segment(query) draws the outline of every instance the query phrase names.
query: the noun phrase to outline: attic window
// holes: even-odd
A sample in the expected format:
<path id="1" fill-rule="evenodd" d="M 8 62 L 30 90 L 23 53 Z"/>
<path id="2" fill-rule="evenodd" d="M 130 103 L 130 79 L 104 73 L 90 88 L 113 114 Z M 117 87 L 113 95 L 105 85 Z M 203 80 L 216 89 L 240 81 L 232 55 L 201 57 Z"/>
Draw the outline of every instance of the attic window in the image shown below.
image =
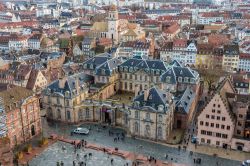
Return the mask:
<path id="1" fill-rule="evenodd" d="M 182 77 L 178 77 L 178 82 L 182 82 Z"/>
<path id="2" fill-rule="evenodd" d="M 170 78 L 169 75 L 166 79 L 166 82 L 170 83 Z"/>
<path id="3" fill-rule="evenodd" d="M 184 74 L 183 73 L 182 69 L 180 72 L 180 75 Z"/>
<path id="4" fill-rule="evenodd" d="M 102 70 L 102 74 L 105 74 L 105 70 L 103 68 Z"/>

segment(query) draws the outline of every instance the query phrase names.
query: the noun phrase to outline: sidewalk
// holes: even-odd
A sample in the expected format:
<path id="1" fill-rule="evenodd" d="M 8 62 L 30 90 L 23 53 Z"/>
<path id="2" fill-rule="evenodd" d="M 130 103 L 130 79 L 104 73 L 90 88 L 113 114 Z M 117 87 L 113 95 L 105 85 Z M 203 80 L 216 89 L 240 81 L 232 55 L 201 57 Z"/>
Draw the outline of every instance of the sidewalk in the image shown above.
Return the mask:
<path id="1" fill-rule="evenodd" d="M 249 159 L 250 159 L 250 154 L 246 152 L 237 151 L 233 150 L 230 150 L 219 148 L 209 146 L 199 145 L 198 145 L 196 149 L 195 146 L 196 145 L 189 143 L 187 150 L 192 151 L 198 153 L 205 154 L 213 156 L 215 154 L 217 154 L 217 157 L 219 157 L 233 160 L 242 161 Z"/>
<path id="2" fill-rule="evenodd" d="M 188 151 L 192 151 L 196 153 L 204 154 L 212 156 L 215 154 L 217 154 L 217 157 L 239 161 L 243 161 L 249 159 L 250 159 L 250 154 L 246 152 L 237 151 L 233 150 L 228 150 L 220 148 L 213 147 L 209 146 L 197 145 L 197 147 L 195 150 L 195 145 L 190 142 L 187 148 Z M 183 146 L 182 144 L 173 145 L 159 142 L 150 141 L 150 140 L 141 139 L 139 140 L 144 140 L 150 142 L 163 145 L 164 146 L 166 146 L 174 148 L 178 148 L 178 146 L 184 147 Z M 139 139 L 138 137 L 137 139 Z"/>

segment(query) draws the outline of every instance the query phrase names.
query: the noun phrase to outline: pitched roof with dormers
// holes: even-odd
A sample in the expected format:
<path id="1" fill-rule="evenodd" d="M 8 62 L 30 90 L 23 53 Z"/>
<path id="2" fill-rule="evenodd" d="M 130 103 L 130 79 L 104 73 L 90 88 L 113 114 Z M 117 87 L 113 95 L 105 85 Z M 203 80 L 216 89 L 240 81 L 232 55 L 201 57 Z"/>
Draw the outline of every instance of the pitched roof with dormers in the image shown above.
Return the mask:
<path id="1" fill-rule="evenodd" d="M 98 67 L 105 63 L 106 62 L 110 59 L 111 59 L 110 57 L 106 56 L 98 56 L 94 57 L 84 62 L 83 62 L 82 66 L 83 64 L 84 69 L 87 69 L 94 70 Z"/>
<path id="2" fill-rule="evenodd" d="M 175 65 L 172 66 L 168 68 L 168 69 L 165 73 L 161 75 L 161 81 L 163 82 L 167 82 L 171 84 L 176 84 L 178 80 L 178 78 L 182 78 L 182 83 L 186 83 L 185 80 L 185 78 L 187 82 L 190 83 L 196 84 L 199 79 L 199 75 L 198 72 L 195 71 L 188 67 L 178 66 L 181 64 L 177 64 L 177 66 Z"/>
<path id="3" fill-rule="evenodd" d="M 135 106 L 141 110 L 143 110 L 155 112 L 159 112 L 164 113 L 168 111 L 168 106 L 170 103 L 172 99 L 170 94 L 168 94 L 165 92 L 155 87 L 150 88 L 152 89 L 147 90 L 148 96 L 146 96 L 146 101 L 144 96 L 146 92 L 147 91 L 143 91 L 138 95 L 134 98 L 134 102 L 139 104 L 140 105 Z M 162 110 L 158 110 L 159 106 L 162 106 Z"/>
<path id="4" fill-rule="evenodd" d="M 167 70 L 167 66 L 165 62 L 160 60 L 151 60 L 139 59 L 131 58 L 133 59 L 129 59 L 123 63 L 119 66 L 119 71 L 135 72 L 140 70 L 144 70 L 145 72 L 152 73 L 153 70 L 154 74 L 159 75 L 163 73 Z"/>
<path id="5" fill-rule="evenodd" d="M 94 81 L 94 77 L 83 73 L 79 73 L 77 74 L 60 79 L 53 82 L 52 82 L 44 92 L 45 94 L 50 95 L 55 95 L 64 96 L 67 91 L 68 93 L 68 94 L 67 98 L 71 98 L 76 96 L 80 94 L 80 91 L 87 90 L 88 86 L 85 85 L 88 84 L 95 82 Z M 63 87 L 60 87 L 60 82 L 63 81 Z"/>
<path id="6" fill-rule="evenodd" d="M 101 65 L 96 68 L 96 75 L 108 76 L 112 75 L 113 71 L 115 71 L 118 67 L 118 66 L 121 62 L 120 60 L 116 58 L 113 58 L 105 62 Z"/>

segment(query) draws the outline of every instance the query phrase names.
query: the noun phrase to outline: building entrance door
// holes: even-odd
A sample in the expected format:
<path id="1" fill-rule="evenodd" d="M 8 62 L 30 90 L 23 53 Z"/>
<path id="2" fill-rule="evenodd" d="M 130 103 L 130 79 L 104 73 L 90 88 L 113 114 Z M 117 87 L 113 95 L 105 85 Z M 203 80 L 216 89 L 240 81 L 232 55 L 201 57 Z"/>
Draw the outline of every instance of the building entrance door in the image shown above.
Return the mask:
<path id="1" fill-rule="evenodd" d="M 177 120 L 177 127 L 178 129 L 181 128 L 181 120 Z"/>
<path id="2" fill-rule="evenodd" d="M 104 113 L 105 117 L 105 123 L 111 124 L 111 120 L 110 113 L 108 112 L 106 112 Z"/>

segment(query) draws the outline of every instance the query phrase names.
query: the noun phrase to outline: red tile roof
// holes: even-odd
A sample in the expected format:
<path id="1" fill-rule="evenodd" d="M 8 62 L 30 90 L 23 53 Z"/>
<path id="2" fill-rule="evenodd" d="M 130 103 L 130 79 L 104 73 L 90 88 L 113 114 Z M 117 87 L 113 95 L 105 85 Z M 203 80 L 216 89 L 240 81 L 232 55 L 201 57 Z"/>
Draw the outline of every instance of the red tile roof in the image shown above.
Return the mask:
<path id="1" fill-rule="evenodd" d="M 239 58 L 241 59 L 245 59 L 250 60 L 250 54 L 248 53 L 240 53 Z"/>
<path id="2" fill-rule="evenodd" d="M 0 28 L 10 29 L 20 27 L 27 27 L 25 26 L 30 27 L 36 27 L 38 26 L 38 22 L 34 21 L 24 21 L 22 22 L 14 22 L 0 23 Z"/>

